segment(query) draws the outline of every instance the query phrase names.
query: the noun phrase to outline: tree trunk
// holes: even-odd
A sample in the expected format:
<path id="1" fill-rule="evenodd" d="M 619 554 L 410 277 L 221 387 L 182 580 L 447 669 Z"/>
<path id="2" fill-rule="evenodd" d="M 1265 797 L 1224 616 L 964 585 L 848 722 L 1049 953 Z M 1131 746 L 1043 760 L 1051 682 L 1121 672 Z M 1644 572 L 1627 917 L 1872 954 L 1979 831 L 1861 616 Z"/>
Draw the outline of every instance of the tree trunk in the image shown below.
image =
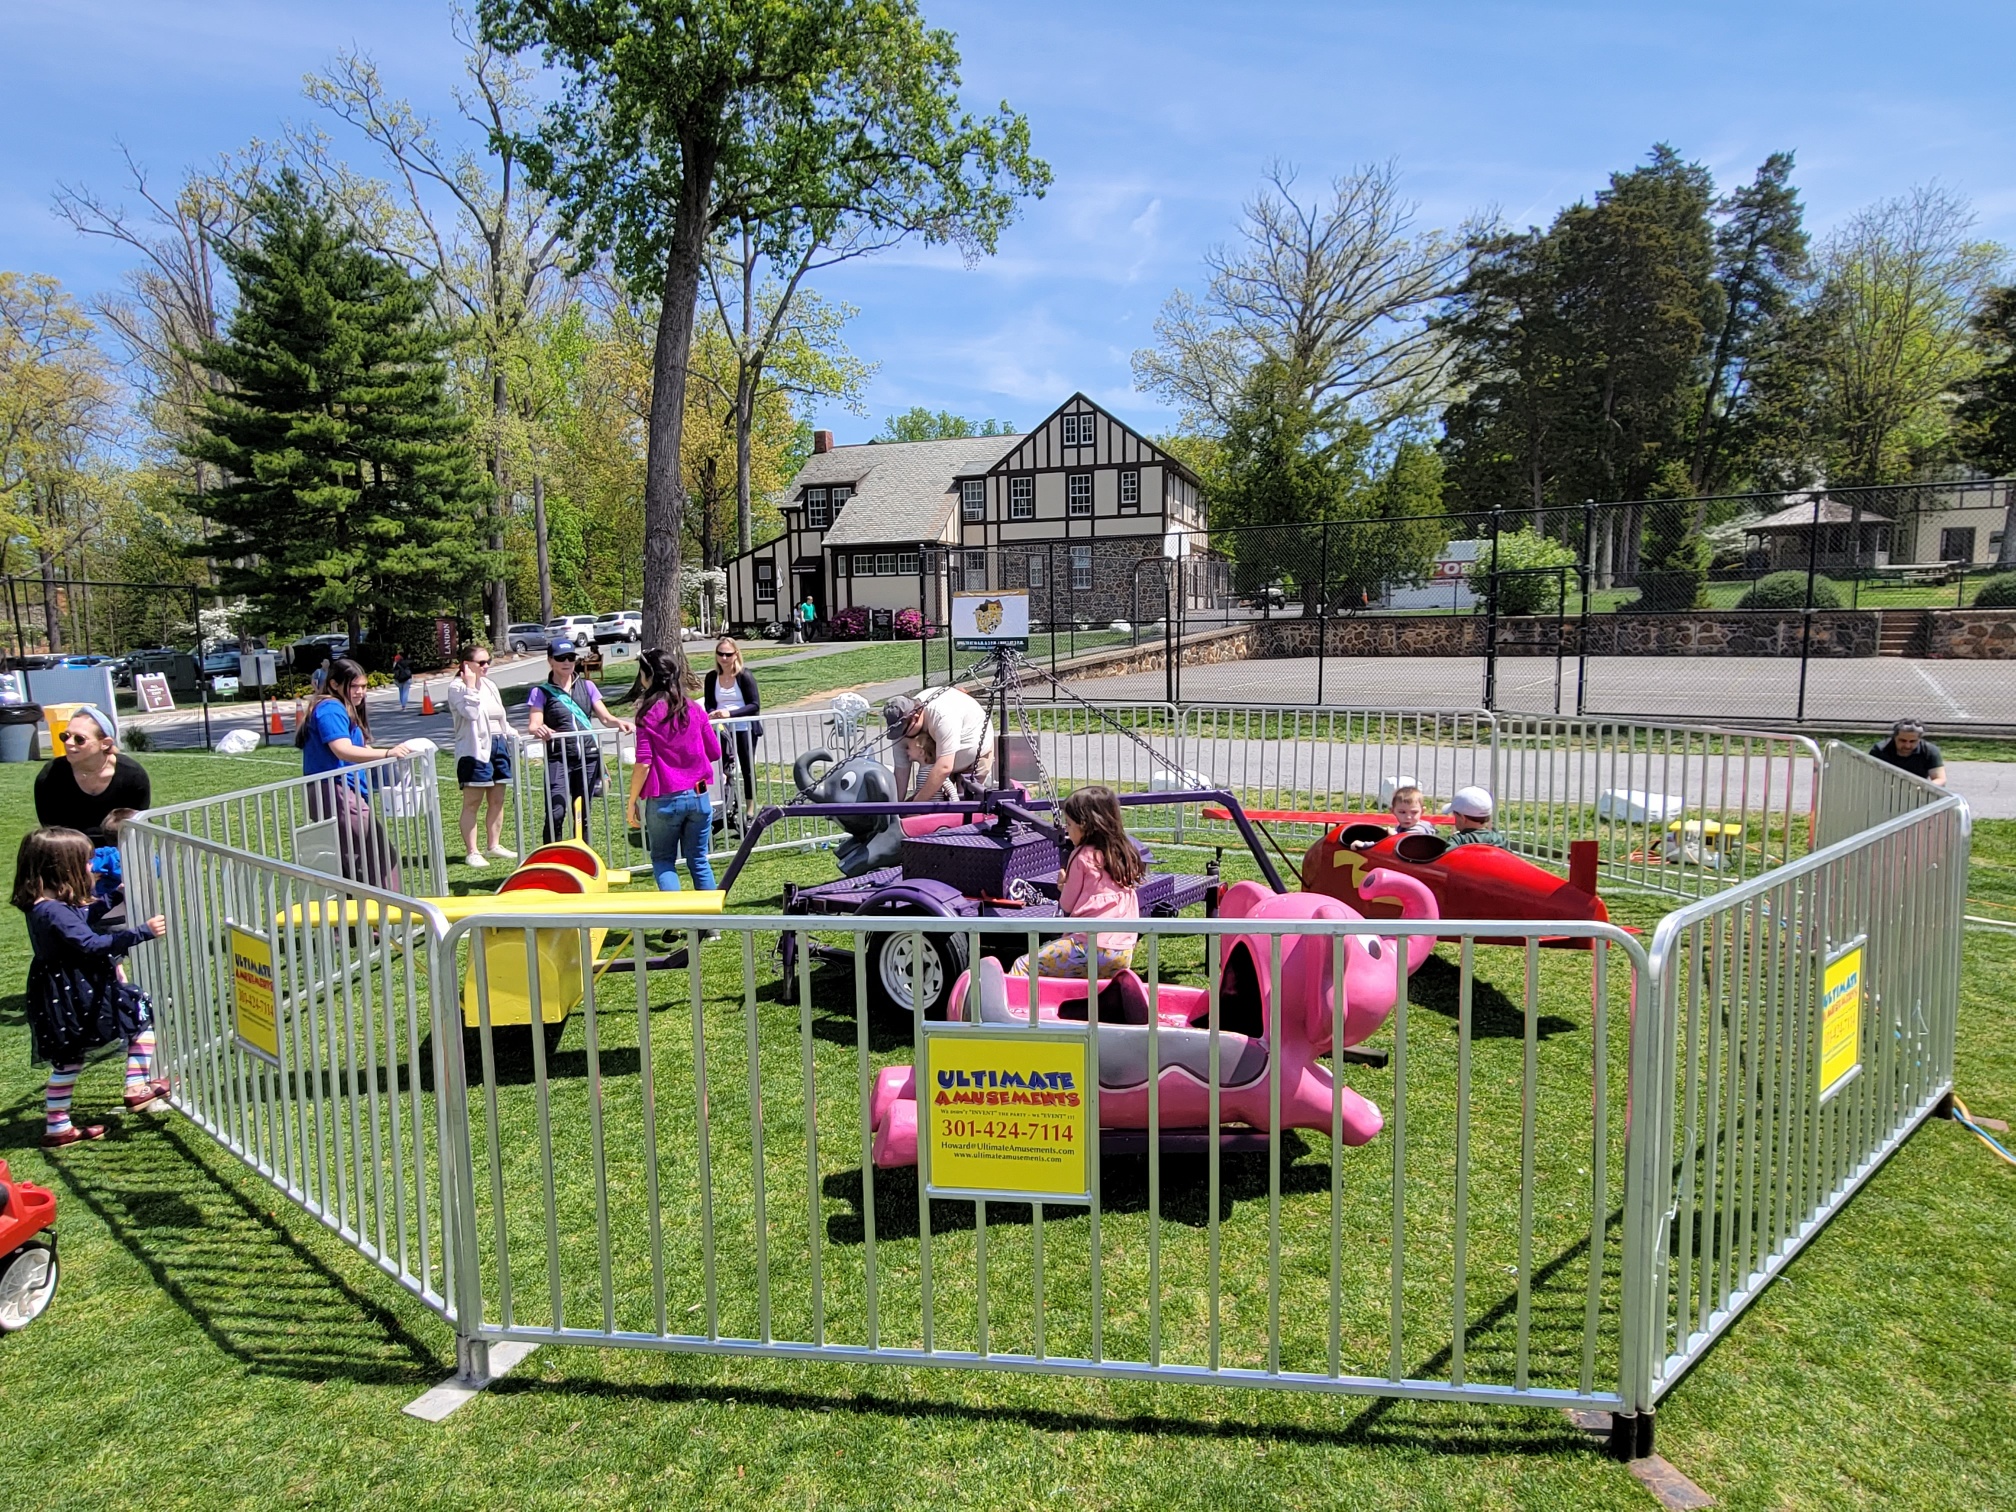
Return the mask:
<path id="1" fill-rule="evenodd" d="M 498 574 L 489 584 L 489 602 L 490 636 L 493 646 L 507 645 L 509 621 L 507 584 L 502 574 L 502 554 L 504 550 L 504 520 L 507 509 L 506 499 L 507 477 L 503 448 L 503 424 L 507 414 L 508 396 L 505 376 L 501 369 L 493 369 L 492 380 L 493 413 L 495 428 L 492 451 L 493 475 L 492 528 L 489 540 L 489 549 L 497 554 Z"/>
<path id="2" fill-rule="evenodd" d="M 545 502 L 545 488 L 543 475 L 535 474 L 532 483 L 535 543 L 541 623 L 550 623 L 554 616 L 548 532 Z"/>
<path id="3" fill-rule="evenodd" d="M 1995 565 L 1999 568 L 2016 568 L 2016 485 L 2005 485 L 2006 506 L 2002 538 L 1998 551 Z"/>
<path id="4" fill-rule="evenodd" d="M 643 632 L 646 643 L 671 649 L 682 673 L 679 579 L 686 498 L 681 466 L 684 405 L 708 220 L 707 209 L 716 157 L 710 145 L 681 144 L 685 170 L 666 267 L 654 354 L 652 399 L 648 427 L 644 520 Z"/>
<path id="5" fill-rule="evenodd" d="M 743 329 L 738 365 L 738 389 L 735 407 L 736 437 L 737 553 L 747 552 L 754 546 L 751 493 L 751 436 L 753 428 L 753 409 L 760 377 L 760 365 L 752 360 L 754 331 L 753 299 L 755 258 L 749 228 L 745 222 L 742 267 L 741 309 Z"/>
<path id="6" fill-rule="evenodd" d="M 756 375 L 752 373 L 737 401 L 735 417 L 736 431 L 736 477 L 737 553 L 751 551 L 753 544 L 753 529 L 751 487 L 753 414 L 756 383 Z M 708 539 L 711 546 L 711 531 Z"/>

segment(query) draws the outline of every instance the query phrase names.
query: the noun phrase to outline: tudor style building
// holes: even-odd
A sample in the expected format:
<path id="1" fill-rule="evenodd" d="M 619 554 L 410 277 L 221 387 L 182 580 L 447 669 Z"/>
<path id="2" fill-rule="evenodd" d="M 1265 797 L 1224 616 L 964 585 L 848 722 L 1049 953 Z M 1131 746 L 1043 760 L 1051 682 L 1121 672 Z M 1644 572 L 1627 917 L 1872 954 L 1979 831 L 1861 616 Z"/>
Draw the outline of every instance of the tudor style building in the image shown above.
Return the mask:
<path id="1" fill-rule="evenodd" d="M 747 627 L 781 619 L 809 593 L 822 620 L 850 607 L 892 611 L 916 607 L 932 622 L 943 622 L 945 593 L 962 588 L 1029 588 L 1034 619 L 1045 623 L 1104 622 L 1130 613 L 1142 561 L 1173 551 L 1201 555 L 1205 520 L 1198 479 L 1181 463 L 1078 393 L 1028 434 L 915 442 L 881 442 L 835 447 L 828 432 L 816 433 L 814 454 L 791 485 L 783 506 L 784 532 L 727 562 L 730 623 Z"/>

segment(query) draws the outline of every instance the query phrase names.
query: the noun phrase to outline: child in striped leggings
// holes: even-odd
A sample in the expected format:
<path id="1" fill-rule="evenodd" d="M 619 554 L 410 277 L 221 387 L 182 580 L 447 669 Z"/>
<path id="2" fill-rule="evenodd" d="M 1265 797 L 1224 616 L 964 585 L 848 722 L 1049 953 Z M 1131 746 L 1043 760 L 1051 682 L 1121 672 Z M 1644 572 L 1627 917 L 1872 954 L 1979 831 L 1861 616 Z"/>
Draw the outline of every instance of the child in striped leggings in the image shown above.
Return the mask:
<path id="1" fill-rule="evenodd" d="M 143 928 L 101 933 L 99 927 L 113 899 L 93 899 L 90 841 L 81 831 L 45 826 L 22 837 L 11 902 L 26 915 L 33 954 L 26 1001 L 34 1057 L 52 1068 L 45 1095 L 46 1131 L 41 1144 L 53 1148 L 104 1136 L 103 1125 L 75 1125 L 70 1110 L 75 1083 L 89 1051 L 123 1040 L 127 1049 L 124 1103 L 129 1110 L 143 1109 L 167 1093 L 168 1085 L 151 1077 L 154 1042 L 151 1006 L 140 989 L 120 979 L 117 963 L 131 947 L 165 934 L 165 918 L 151 917 Z"/>

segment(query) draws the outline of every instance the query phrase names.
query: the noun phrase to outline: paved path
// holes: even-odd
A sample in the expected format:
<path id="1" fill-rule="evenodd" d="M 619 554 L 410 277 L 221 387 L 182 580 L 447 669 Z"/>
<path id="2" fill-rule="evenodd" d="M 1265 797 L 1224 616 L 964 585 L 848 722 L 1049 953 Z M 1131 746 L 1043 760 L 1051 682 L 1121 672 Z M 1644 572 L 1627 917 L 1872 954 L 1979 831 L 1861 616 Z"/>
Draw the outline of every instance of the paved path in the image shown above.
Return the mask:
<path id="1" fill-rule="evenodd" d="M 1475 657 L 1332 658 L 1319 665 L 1315 657 L 1253 660 L 1181 668 L 1182 702 L 1345 705 L 1411 709 L 1479 707 L 1483 698 L 1483 662 Z M 1807 665 L 1806 718 L 1865 726 L 1910 713 L 1935 726 L 1965 723 L 2016 726 L 2016 669 L 2005 662 L 1874 658 L 1814 660 Z M 1736 657 L 1590 658 L 1582 707 L 1591 712 L 1697 719 L 1708 709 L 1719 722 L 1794 718 L 1799 704 L 1798 660 Z M 1547 657 L 1503 657 L 1498 664 L 1497 707 L 1518 711 L 1555 713 L 1557 664 Z M 1085 696 L 1122 700 L 1162 700 L 1168 695 L 1163 671 L 1088 680 L 1077 687 Z M 1571 659 L 1559 664 L 1559 710 L 1575 710 L 1577 663 Z"/>

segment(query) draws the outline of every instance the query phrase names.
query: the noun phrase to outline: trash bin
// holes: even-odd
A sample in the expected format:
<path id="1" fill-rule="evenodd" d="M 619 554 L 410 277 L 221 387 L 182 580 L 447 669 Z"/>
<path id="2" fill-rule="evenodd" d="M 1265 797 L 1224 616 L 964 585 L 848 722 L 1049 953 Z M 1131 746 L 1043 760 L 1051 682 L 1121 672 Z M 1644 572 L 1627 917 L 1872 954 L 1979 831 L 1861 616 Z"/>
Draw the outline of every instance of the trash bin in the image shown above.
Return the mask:
<path id="1" fill-rule="evenodd" d="M 33 759 L 37 728 L 43 716 L 43 710 L 37 703 L 0 705 L 0 763 L 24 763 Z"/>

